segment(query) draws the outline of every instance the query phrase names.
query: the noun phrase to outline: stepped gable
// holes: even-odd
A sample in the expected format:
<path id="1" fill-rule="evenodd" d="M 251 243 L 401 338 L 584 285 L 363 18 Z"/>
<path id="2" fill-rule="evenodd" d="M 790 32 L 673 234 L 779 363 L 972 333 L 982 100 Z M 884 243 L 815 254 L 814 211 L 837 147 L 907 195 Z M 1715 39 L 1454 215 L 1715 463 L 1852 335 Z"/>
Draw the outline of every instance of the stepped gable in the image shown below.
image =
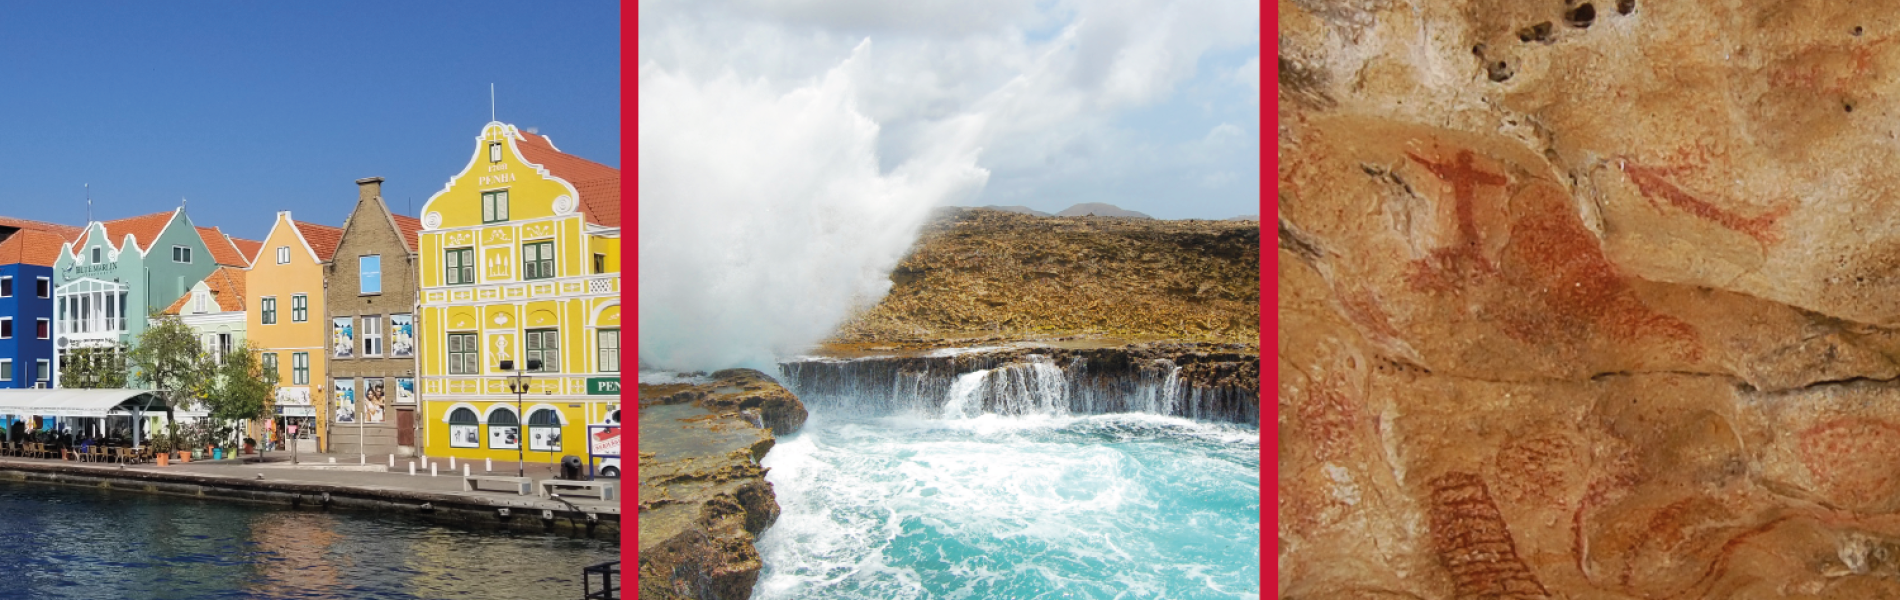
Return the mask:
<path id="1" fill-rule="evenodd" d="M 149 251 L 150 246 L 163 231 L 177 213 L 177 209 L 103 222 L 101 224 L 108 236 L 108 243 L 115 246 L 128 234 L 132 236 L 136 245 L 141 252 Z M 87 244 L 89 230 L 75 238 L 73 247 L 76 251 Z"/>
<path id="2" fill-rule="evenodd" d="M 521 140 L 517 147 L 524 159 L 544 167 L 553 175 L 569 182 L 580 195 L 580 207 L 588 222 L 609 227 L 619 227 L 621 222 L 620 205 L 620 170 L 587 159 L 560 152 L 547 136 L 517 130 Z"/>
<path id="3" fill-rule="evenodd" d="M 214 271 L 203 280 L 209 288 L 221 312 L 236 312 L 246 310 L 245 291 L 245 269 L 225 265 Z M 179 314 L 193 295 L 188 292 L 164 310 L 165 314 Z"/>

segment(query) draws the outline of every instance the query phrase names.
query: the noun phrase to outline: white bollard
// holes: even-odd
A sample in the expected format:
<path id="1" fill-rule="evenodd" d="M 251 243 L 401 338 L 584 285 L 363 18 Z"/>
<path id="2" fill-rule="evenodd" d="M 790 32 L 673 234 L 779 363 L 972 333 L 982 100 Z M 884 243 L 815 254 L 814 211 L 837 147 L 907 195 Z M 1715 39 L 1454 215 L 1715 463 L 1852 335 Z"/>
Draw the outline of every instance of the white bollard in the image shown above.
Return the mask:
<path id="1" fill-rule="evenodd" d="M 416 475 L 416 464 L 413 460 L 408 463 L 408 469 L 410 477 Z"/>
<path id="2" fill-rule="evenodd" d="M 395 458 L 394 454 L 390 454 L 388 460 L 388 467 L 392 469 L 395 465 Z"/>
<path id="3" fill-rule="evenodd" d="M 437 467 L 436 463 L 430 462 L 430 473 L 432 477 L 437 476 Z"/>
<path id="4" fill-rule="evenodd" d="M 493 472 L 492 463 L 492 458 L 488 458 L 490 459 L 485 459 L 485 471 L 489 472 Z"/>
<path id="5" fill-rule="evenodd" d="M 452 456 L 449 459 L 449 469 L 453 471 L 456 467 L 456 458 Z"/>
<path id="6" fill-rule="evenodd" d="M 334 457 L 329 457 L 328 461 L 331 465 L 336 463 L 336 458 Z"/>
<path id="7" fill-rule="evenodd" d="M 462 465 L 463 471 L 463 476 L 466 477 L 470 475 L 470 469 L 471 465 L 465 463 Z"/>
<path id="8" fill-rule="evenodd" d="M 366 466 L 367 462 L 366 461 L 366 454 L 359 454 L 359 464 Z"/>

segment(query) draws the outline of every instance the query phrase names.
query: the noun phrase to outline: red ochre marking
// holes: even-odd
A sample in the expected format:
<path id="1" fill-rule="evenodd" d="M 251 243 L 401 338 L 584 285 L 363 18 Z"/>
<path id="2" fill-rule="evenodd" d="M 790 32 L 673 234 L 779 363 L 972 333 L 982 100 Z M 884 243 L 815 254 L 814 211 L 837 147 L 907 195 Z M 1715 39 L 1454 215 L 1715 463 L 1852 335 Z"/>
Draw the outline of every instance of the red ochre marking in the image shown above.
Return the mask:
<path id="1" fill-rule="evenodd" d="M 1831 500 L 1853 510 L 1866 510 L 1888 501 L 1900 488 L 1895 479 L 1897 469 L 1889 461 L 1900 452 L 1900 425 L 1874 419 L 1848 418 L 1832 421 L 1809 429 L 1799 434 L 1801 458 L 1811 472 L 1818 490 Z"/>
<path id="2" fill-rule="evenodd" d="M 1666 168 L 1646 167 L 1625 161 L 1622 168 L 1645 197 L 1654 205 L 1661 207 L 1655 200 L 1659 197 L 1681 210 L 1724 227 L 1750 236 L 1764 244 L 1771 244 L 1780 240 L 1781 235 L 1776 226 L 1779 220 L 1791 211 L 1792 204 L 1785 204 L 1753 218 L 1743 217 L 1694 196 L 1668 181 L 1665 177 L 1679 172 L 1681 168 Z"/>
<path id="3" fill-rule="evenodd" d="M 1484 482 L 1478 475 L 1464 472 L 1452 472 L 1432 479 L 1429 508 L 1430 527 L 1434 548 L 1442 565 L 1450 572 L 1458 598 L 1546 598 L 1549 594 L 1519 556 L 1515 542 Z"/>
<path id="4" fill-rule="evenodd" d="M 1426 259 L 1414 263 L 1407 279 L 1414 288 L 1437 291 L 1451 291 L 1457 289 L 1461 281 L 1476 277 L 1495 275 L 1496 267 L 1483 256 L 1474 213 L 1475 192 L 1482 186 L 1502 187 L 1508 183 L 1507 177 L 1477 168 L 1474 163 L 1474 153 L 1469 150 L 1460 150 L 1456 162 L 1434 163 L 1410 152 L 1406 155 L 1452 186 L 1458 239 L 1451 246 L 1432 251 Z"/>

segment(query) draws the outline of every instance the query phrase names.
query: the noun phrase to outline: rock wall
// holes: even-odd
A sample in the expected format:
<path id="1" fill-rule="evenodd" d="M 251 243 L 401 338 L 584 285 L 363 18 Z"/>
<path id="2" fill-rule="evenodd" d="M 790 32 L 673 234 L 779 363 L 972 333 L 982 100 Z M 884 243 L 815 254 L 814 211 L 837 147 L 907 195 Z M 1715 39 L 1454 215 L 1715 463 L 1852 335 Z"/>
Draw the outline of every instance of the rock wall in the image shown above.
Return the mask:
<path id="1" fill-rule="evenodd" d="M 692 383 L 639 386 L 640 410 L 639 486 L 640 599 L 746 600 L 763 568 L 753 540 L 775 521 L 781 509 L 759 463 L 775 442 L 774 433 L 788 435 L 802 425 L 808 413 L 796 397 L 764 373 L 746 369 L 721 371 Z"/>
<path id="2" fill-rule="evenodd" d="M 1415 2 L 1302 0 L 1281 2 L 1279 109 L 1280 469 L 1279 589 L 1285 597 L 1900 598 L 1900 335 L 1900 250 L 1895 115 L 1900 109 L 1900 3 L 1500 1 Z"/>

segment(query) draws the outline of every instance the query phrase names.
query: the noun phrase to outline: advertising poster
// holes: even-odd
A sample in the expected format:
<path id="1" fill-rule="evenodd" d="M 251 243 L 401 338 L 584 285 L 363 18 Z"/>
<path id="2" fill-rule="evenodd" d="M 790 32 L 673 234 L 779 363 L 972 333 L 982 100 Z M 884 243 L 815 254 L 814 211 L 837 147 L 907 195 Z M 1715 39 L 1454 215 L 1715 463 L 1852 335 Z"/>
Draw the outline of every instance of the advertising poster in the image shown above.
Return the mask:
<path id="1" fill-rule="evenodd" d="M 363 393 L 363 407 L 365 422 L 372 424 L 384 422 L 385 392 L 384 378 L 365 378 Z"/>
<path id="2" fill-rule="evenodd" d="M 520 426 L 509 425 L 511 426 L 489 426 L 489 447 L 495 449 L 517 449 L 520 444 Z"/>
<path id="3" fill-rule="evenodd" d="M 556 452 L 562 451 L 561 440 L 561 429 L 557 426 L 532 426 L 530 430 L 529 451 Z"/>
<path id="4" fill-rule="evenodd" d="M 406 358 L 413 357 L 415 345 L 413 314 L 397 314 L 389 316 L 389 356 L 393 358 Z"/>
<path id="5" fill-rule="evenodd" d="M 353 319 L 349 317 L 339 317 L 333 319 L 333 329 L 332 336 L 333 356 L 337 358 L 350 358 L 354 356 L 355 337 L 353 327 Z"/>
<path id="6" fill-rule="evenodd" d="M 336 379 L 335 384 L 335 397 L 337 402 L 335 423 L 354 423 L 357 413 L 355 383 L 354 379 Z"/>
<path id="7" fill-rule="evenodd" d="M 480 448 L 480 442 L 479 425 L 462 424 L 449 426 L 450 446 L 457 448 Z"/>
<path id="8" fill-rule="evenodd" d="M 411 405 L 416 404 L 415 381 L 413 378 L 396 378 L 396 404 Z"/>

